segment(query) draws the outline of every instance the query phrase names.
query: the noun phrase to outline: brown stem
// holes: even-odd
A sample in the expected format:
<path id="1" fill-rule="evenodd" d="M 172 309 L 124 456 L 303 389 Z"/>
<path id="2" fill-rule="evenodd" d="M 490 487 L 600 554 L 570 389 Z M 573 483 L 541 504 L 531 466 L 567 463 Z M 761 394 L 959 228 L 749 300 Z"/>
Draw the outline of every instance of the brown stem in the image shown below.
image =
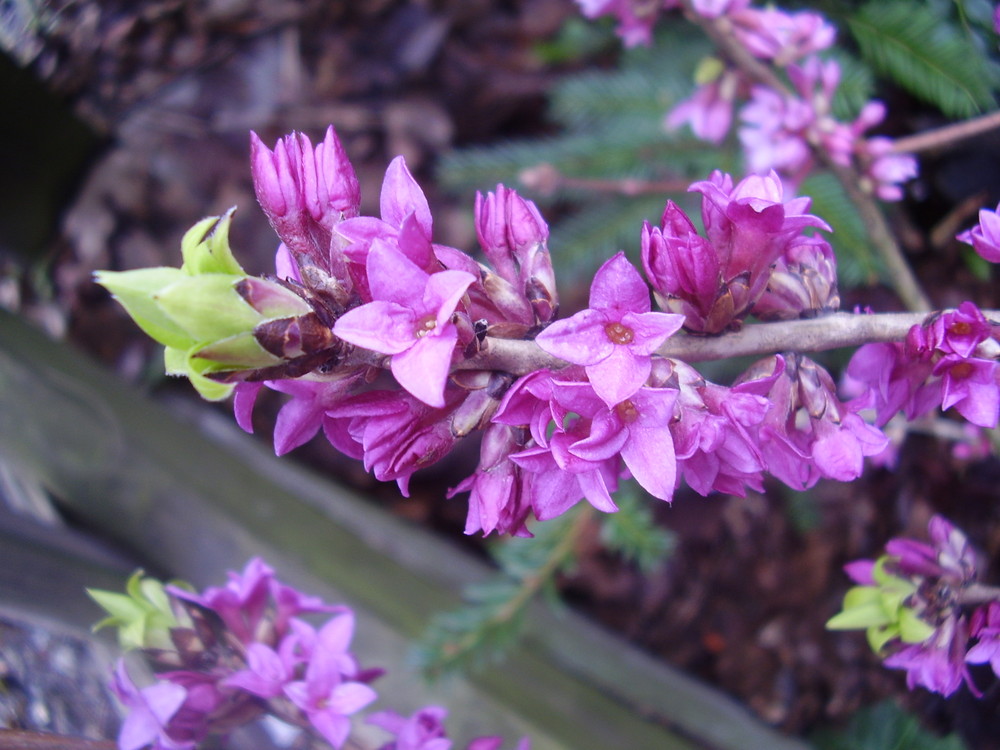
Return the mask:
<path id="1" fill-rule="evenodd" d="M 519 176 L 519 180 L 524 186 L 547 196 L 554 194 L 558 189 L 569 189 L 615 193 L 628 196 L 634 196 L 650 194 L 677 193 L 687 192 L 691 181 L 679 180 L 645 180 L 633 178 L 613 179 L 579 178 L 565 176 L 556 166 L 546 163 L 523 170 Z"/>
<path id="2" fill-rule="evenodd" d="M 958 596 L 959 602 L 966 605 L 971 605 L 988 603 L 993 602 L 1000 602 L 1000 587 L 984 585 L 984 584 L 974 583 L 959 591 Z"/>
<path id="3" fill-rule="evenodd" d="M 872 195 L 862 188 L 862 179 L 857 169 L 835 164 L 826 152 L 810 144 L 817 159 L 835 175 L 861 216 L 873 246 L 886 263 L 890 282 L 907 308 L 914 311 L 927 309 L 931 306 L 893 236 L 882 212 Z M 704 18 L 695 12 L 689 0 L 683 0 L 689 18 L 703 29 L 724 56 L 753 80 L 787 96 L 796 96 L 777 75 L 772 67 L 752 56 L 731 33 L 731 21 L 723 16 L 719 18 Z"/>
<path id="4" fill-rule="evenodd" d="M 856 347 L 866 343 L 902 341 L 911 327 L 924 321 L 929 313 L 888 313 L 868 315 L 845 313 L 836 313 L 812 319 L 748 325 L 738 332 L 713 337 L 686 335 L 679 335 L 669 338 L 656 354 L 689 362 L 720 360 L 741 356 L 761 356 L 788 351 L 817 352 L 846 347 Z M 546 353 L 533 341 L 487 337 L 483 351 L 458 365 L 459 369 L 499 370 L 521 376 L 540 369 L 557 369 L 567 366 L 566 362 Z M 1000 310 L 984 310 L 982 314 L 992 321 L 1000 321 Z"/>
<path id="5" fill-rule="evenodd" d="M 896 139 L 893 143 L 893 151 L 900 153 L 914 153 L 944 148 L 950 146 L 958 141 L 970 138 L 1000 128 L 1000 109 L 978 117 L 927 131 Z"/>

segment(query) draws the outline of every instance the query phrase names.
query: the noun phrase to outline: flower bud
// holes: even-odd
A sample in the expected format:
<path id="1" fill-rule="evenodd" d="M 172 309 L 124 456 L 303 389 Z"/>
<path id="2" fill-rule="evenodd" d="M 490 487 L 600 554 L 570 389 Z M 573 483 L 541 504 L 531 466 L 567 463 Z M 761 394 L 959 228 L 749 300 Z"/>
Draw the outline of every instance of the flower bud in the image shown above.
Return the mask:
<path id="1" fill-rule="evenodd" d="M 334 130 L 330 127 L 323 142 L 314 149 L 308 137 L 301 133 L 294 133 L 279 140 L 273 151 L 267 148 L 255 133 L 251 133 L 251 168 L 255 191 L 259 202 L 274 230 L 296 257 L 330 271 L 341 267 L 341 261 L 330 257 L 333 228 L 343 220 L 357 215 L 360 197 L 357 177 Z"/>

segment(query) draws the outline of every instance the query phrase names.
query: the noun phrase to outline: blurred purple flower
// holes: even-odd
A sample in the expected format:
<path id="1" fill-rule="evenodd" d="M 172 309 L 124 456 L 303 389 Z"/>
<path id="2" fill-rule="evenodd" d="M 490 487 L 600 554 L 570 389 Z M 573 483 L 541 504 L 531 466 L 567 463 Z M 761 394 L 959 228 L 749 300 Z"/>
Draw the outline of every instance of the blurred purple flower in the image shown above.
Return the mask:
<path id="1" fill-rule="evenodd" d="M 138 750 L 149 745 L 166 750 L 186 750 L 194 747 L 194 742 L 177 742 L 170 737 L 167 730 L 171 719 L 184 703 L 187 692 L 182 686 L 168 681 L 161 681 L 142 689 L 137 688 L 126 671 L 124 659 L 119 659 L 111 686 L 115 694 L 128 711 L 119 732 L 118 743 L 120 750 Z"/>
<path id="2" fill-rule="evenodd" d="M 970 244 L 979 255 L 988 261 L 995 263 L 1000 262 L 1000 204 L 996 210 L 981 209 L 979 213 L 979 222 L 976 226 L 957 235 L 957 239 L 963 243 Z"/>

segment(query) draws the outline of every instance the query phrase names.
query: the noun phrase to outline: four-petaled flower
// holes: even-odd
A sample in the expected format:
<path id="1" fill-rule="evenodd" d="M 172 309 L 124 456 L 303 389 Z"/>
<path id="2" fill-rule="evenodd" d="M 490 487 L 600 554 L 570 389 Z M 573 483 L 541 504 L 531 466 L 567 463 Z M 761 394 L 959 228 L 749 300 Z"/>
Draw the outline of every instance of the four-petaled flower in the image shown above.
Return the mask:
<path id="1" fill-rule="evenodd" d="M 610 406 L 620 404 L 634 394 L 646 381 L 651 371 L 651 355 L 683 324 L 684 316 L 677 314 L 652 312 L 648 288 L 635 268 L 621 251 L 599 268 L 591 286 L 589 307 L 570 318 L 553 323 L 535 338 L 542 349 L 552 355 L 578 365 L 583 365 L 595 392 Z"/>
<path id="2" fill-rule="evenodd" d="M 475 277 L 463 271 L 445 270 L 430 274 L 421 269 L 394 246 L 380 239 L 374 239 L 368 255 L 366 268 L 373 301 L 349 311 L 337 320 L 333 332 L 345 341 L 391 357 L 391 371 L 401 386 L 414 396 L 430 406 L 441 407 L 445 405 L 444 392 L 452 357 L 458 338 L 458 330 L 451 318 L 470 284 L 475 281 Z"/>

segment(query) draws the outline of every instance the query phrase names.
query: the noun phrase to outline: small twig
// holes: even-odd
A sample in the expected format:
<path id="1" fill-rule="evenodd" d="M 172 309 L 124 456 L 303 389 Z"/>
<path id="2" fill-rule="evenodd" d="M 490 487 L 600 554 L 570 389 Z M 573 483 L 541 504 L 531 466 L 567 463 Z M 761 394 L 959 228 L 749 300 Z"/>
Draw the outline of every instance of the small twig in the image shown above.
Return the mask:
<path id="1" fill-rule="evenodd" d="M 974 137 L 996 129 L 1000 129 L 1000 110 L 978 117 L 927 131 L 900 138 L 894 140 L 892 150 L 898 153 L 915 153 L 948 147 L 959 141 Z"/>
<path id="2" fill-rule="evenodd" d="M 1000 602 L 1000 587 L 992 586 L 977 583 L 973 583 L 958 592 L 958 598 L 959 602 L 966 605 L 981 604 L 993 602 Z"/>
<path id="3" fill-rule="evenodd" d="M 519 176 L 521 184 L 546 196 L 550 196 L 560 189 L 572 189 L 584 191 L 603 192 L 632 196 L 651 194 L 684 193 L 689 189 L 690 181 L 682 180 L 646 180 L 634 178 L 608 179 L 568 177 L 552 164 L 543 163 L 522 171 Z"/>
<path id="4" fill-rule="evenodd" d="M 671 338 L 657 351 L 659 355 L 689 362 L 700 362 L 727 359 L 740 356 L 761 356 L 788 351 L 817 352 L 846 347 L 856 347 L 866 343 L 902 341 L 911 327 L 925 321 L 929 312 L 914 313 L 888 313 L 867 315 L 847 313 L 836 313 L 812 319 L 747 325 L 741 331 L 713 337 L 688 335 L 678 335 Z M 520 376 L 541 369 L 559 369 L 569 364 L 546 353 L 533 341 L 487 337 L 483 351 L 458 365 L 458 369 L 479 369 L 504 371 Z M 1000 320 L 1000 310 L 983 310 L 984 317 L 991 320 Z"/>

